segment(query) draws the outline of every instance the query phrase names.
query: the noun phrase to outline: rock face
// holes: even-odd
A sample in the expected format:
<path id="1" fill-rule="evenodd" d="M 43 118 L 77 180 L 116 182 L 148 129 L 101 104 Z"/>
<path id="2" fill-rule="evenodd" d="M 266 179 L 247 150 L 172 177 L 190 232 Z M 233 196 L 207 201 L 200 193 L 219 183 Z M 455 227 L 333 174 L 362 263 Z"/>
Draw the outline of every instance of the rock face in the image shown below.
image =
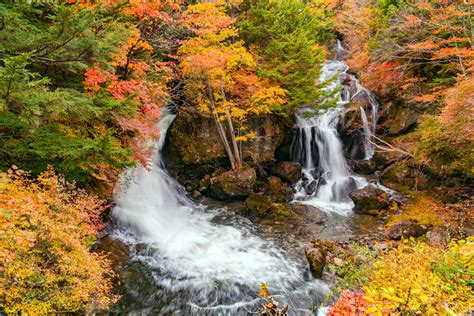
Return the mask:
<path id="1" fill-rule="evenodd" d="M 326 248 L 324 246 L 320 245 L 315 241 L 312 242 L 313 246 L 311 247 L 305 247 L 305 255 L 308 261 L 311 272 L 315 278 L 321 278 L 324 268 L 326 264 L 327 252 Z"/>
<path id="2" fill-rule="evenodd" d="M 363 188 L 350 193 L 349 194 L 350 198 L 354 201 L 355 206 L 353 211 L 359 214 L 368 214 L 375 215 L 379 213 L 379 211 L 389 206 L 389 198 L 388 194 L 384 191 L 374 186 L 370 185 Z"/>
<path id="3" fill-rule="evenodd" d="M 337 127 L 338 133 L 343 144 L 344 151 L 346 156 L 352 159 L 358 160 L 359 159 L 364 159 L 365 155 L 364 144 L 364 139 L 363 130 L 360 112 L 359 108 L 354 107 L 345 109 L 341 116 Z"/>
<path id="4" fill-rule="evenodd" d="M 421 236 L 425 234 L 427 230 L 423 227 L 413 220 L 401 220 L 390 227 L 388 231 L 388 238 L 395 240 L 399 240 L 403 238 L 413 237 L 417 237 Z"/>
<path id="5" fill-rule="evenodd" d="M 301 175 L 302 169 L 301 165 L 297 162 L 284 161 L 276 164 L 272 167 L 272 173 L 277 176 L 288 182 L 293 183 L 297 182 L 300 179 Z"/>
<path id="6" fill-rule="evenodd" d="M 255 169 L 251 168 L 246 169 L 232 170 L 221 174 L 217 176 L 210 179 L 210 184 L 209 191 L 210 195 L 214 197 L 219 199 L 224 200 L 231 198 L 242 198 L 248 196 L 252 192 L 256 182 L 256 174 Z"/>
<path id="7" fill-rule="evenodd" d="M 421 116 L 422 115 L 413 109 L 413 108 L 406 105 L 399 104 L 392 102 L 385 103 L 385 108 L 384 112 L 381 117 L 380 123 L 380 128 L 384 130 L 385 134 L 388 136 L 397 136 L 408 132 L 414 128 L 417 124 Z"/>
<path id="8" fill-rule="evenodd" d="M 165 146 L 166 160 L 172 169 L 176 169 L 180 164 L 188 166 L 217 165 L 228 164 L 226 153 L 218 133 L 214 120 L 211 116 L 189 108 L 180 108 L 176 116 L 167 133 Z M 283 143 L 285 137 L 284 132 L 286 129 L 283 120 L 276 116 L 269 115 L 262 117 L 255 117 L 250 119 L 248 123 L 250 130 L 256 135 L 255 139 L 243 143 L 243 160 L 252 164 L 258 164 L 274 160 L 275 152 L 277 148 Z"/>

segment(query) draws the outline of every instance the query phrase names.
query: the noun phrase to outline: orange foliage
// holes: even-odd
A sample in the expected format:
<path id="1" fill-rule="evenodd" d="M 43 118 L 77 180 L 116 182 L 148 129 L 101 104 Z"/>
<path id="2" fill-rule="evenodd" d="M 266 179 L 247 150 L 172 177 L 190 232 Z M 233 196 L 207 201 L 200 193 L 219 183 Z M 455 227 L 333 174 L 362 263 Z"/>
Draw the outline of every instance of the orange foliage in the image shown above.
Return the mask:
<path id="1" fill-rule="evenodd" d="M 125 140 L 132 149 L 136 160 L 140 161 L 144 166 L 148 166 L 152 150 L 148 142 L 157 137 L 158 133 L 156 122 L 160 113 L 159 108 L 167 104 L 169 98 L 167 84 L 175 76 L 172 62 L 160 61 L 151 57 L 154 52 L 152 45 L 143 38 L 141 28 L 146 27 L 158 21 L 169 21 L 171 12 L 180 10 L 178 3 L 172 2 L 130 0 L 120 7 L 122 13 L 133 20 L 128 23 L 129 31 L 127 39 L 116 53 L 112 54 L 113 61 L 107 65 L 97 65 L 85 71 L 84 88 L 89 94 L 107 93 L 117 100 L 125 100 L 129 99 L 137 105 L 132 117 L 115 114 L 114 116 L 119 126 L 125 131 L 132 131 L 134 136 L 126 136 Z M 119 0 L 111 0 L 103 3 L 108 9 L 125 2 Z M 87 6 L 96 5 L 91 1 L 80 1 Z"/>
<path id="2" fill-rule="evenodd" d="M 392 7 L 390 12 L 384 12 L 376 5 L 371 5 L 366 2 L 347 0 L 338 15 L 337 21 L 349 49 L 348 64 L 359 73 L 363 83 L 382 95 L 392 94 L 412 102 L 431 103 L 441 103 L 443 97 L 453 80 L 447 80 L 447 76 L 465 75 L 474 64 L 474 54 L 470 36 L 468 3 L 460 1 L 430 1 L 418 0 Z M 433 73 L 433 76 L 424 77 L 419 74 Z"/>
<path id="3" fill-rule="evenodd" d="M 327 314 L 329 316 L 364 315 L 368 315 L 367 311 L 372 305 L 363 298 L 365 294 L 361 292 L 355 291 L 344 290 L 341 294 L 338 301 L 331 305 L 329 310 Z"/>
<path id="4" fill-rule="evenodd" d="M 101 227 L 100 213 L 108 206 L 103 201 L 78 189 L 73 185 L 68 183 L 50 169 L 42 174 L 35 180 L 30 180 L 25 173 L 13 166 L 8 173 L 0 173 L 0 263 L 0 306 L 6 313 L 35 315 L 85 311 L 89 308 L 105 308 L 115 300 L 110 294 L 112 287 L 110 278 L 113 274 L 110 268 L 110 262 L 103 256 L 88 250 Z"/>
<path id="5" fill-rule="evenodd" d="M 446 105 L 443 109 L 439 119 L 440 122 L 449 128 L 458 135 L 457 139 L 460 141 L 464 140 L 470 142 L 474 142 L 474 77 L 469 76 L 465 78 L 461 77 L 453 88 L 448 89 L 446 99 Z"/>

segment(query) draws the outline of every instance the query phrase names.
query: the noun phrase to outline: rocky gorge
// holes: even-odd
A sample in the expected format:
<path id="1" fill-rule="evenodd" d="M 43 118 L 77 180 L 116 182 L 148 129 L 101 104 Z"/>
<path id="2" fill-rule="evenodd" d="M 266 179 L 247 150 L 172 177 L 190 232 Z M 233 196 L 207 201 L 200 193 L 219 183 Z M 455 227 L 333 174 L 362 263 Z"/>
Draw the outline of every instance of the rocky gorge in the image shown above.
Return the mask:
<path id="1" fill-rule="evenodd" d="M 185 106 L 169 109 L 163 119 L 157 157 L 151 172 L 139 171 L 139 177 L 118 201 L 114 214 L 120 227 L 111 235 L 128 245 L 127 261 L 135 257 L 129 267 L 118 260 L 118 273 L 124 276 L 125 294 L 117 310 L 128 312 L 149 308 L 161 312 L 184 310 L 192 314 L 221 314 L 223 306 L 211 311 L 205 307 L 221 302 L 233 313 L 242 313 L 242 307 L 252 305 L 252 290 L 246 286 L 259 287 L 253 276 L 262 274 L 275 291 L 283 293 L 281 302 L 301 301 L 304 305 L 317 296 L 319 301 L 333 299 L 326 287 L 337 286 L 349 265 L 358 265 L 373 260 L 374 253 L 396 248 L 403 238 L 424 238 L 432 244 L 447 244 L 452 237 L 464 232 L 417 217 L 407 217 L 404 210 L 414 206 L 411 190 L 420 184 L 418 171 L 410 166 L 410 153 L 384 142 L 378 147 L 374 134 L 386 139 L 410 133 L 417 117 L 409 113 L 392 120 L 394 111 L 406 111 L 391 103 L 387 106 L 377 101 L 376 96 L 361 86 L 342 61 L 335 59 L 323 64 L 322 80 L 338 75 L 338 79 L 329 90 L 342 85 L 337 107 L 306 116 L 307 108 L 292 115 L 273 114 L 253 117 L 247 123 L 255 138 L 239 145 L 243 163 L 241 168 L 232 169 L 213 117 L 194 108 Z M 159 283 L 158 298 L 148 302 L 135 301 L 140 292 L 154 288 Z M 226 289 L 217 293 L 213 286 L 204 286 L 209 278 Z M 368 249 L 370 255 L 360 255 L 354 249 L 354 245 Z M 148 213 L 139 217 L 132 211 L 139 206 Z M 152 280 L 137 280 L 138 276 L 151 274 Z M 235 299 L 243 303 L 241 307 L 232 305 Z M 176 301 L 169 311 L 169 300 Z M 130 277 L 135 287 L 128 287 Z M 280 271 L 292 271 L 281 276 Z M 220 267 L 228 267 L 223 273 Z"/>

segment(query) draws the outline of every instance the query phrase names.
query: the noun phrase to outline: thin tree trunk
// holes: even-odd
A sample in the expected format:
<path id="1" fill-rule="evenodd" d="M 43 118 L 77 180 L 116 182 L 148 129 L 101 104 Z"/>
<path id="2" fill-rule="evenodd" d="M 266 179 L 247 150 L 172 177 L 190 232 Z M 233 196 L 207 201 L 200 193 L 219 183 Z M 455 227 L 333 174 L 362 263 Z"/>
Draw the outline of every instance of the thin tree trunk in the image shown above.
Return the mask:
<path id="1" fill-rule="evenodd" d="M 207 82 L 206 84 L 208 92 L 208 97 L 210 101 L 214 119 L 216 123 L 219 134 L 224 146 L 230 161 L 232 170 L 236 169 L 236 162 L 230 146 L 228 141 L 226 137 L 225 131 L 220 121 L 218 116 L 215 112 L 216 108 L 210 85 Z"/>
<path id="2" fill-rule="evenodd" d="M 236 165 L 240 168 L 242 164 L 241 156 L 240 155 L 238 146 L 236 140 L 233 124 L 231 116 L 229 110 L 229 108 L 226 108 L 226 117 L 228 125 L 230 132 L 231 141 L 233 146 L 233 148 L 237 163 L 239 163 Z M 228 103 L 227 102 L 225 92 L 223 88 L 221 86 L 221 91 L 223 98 L 224 102 Z"/>
<path id="3" fill-rule="evenodd" d="M 240 157 L 243 157 L 242 142 L 242 140 L 239 140 L 239 149 Z M 240 138 L 241 134 L 241 129 L 239 126 L 238 131 L 238 135 Z"/>

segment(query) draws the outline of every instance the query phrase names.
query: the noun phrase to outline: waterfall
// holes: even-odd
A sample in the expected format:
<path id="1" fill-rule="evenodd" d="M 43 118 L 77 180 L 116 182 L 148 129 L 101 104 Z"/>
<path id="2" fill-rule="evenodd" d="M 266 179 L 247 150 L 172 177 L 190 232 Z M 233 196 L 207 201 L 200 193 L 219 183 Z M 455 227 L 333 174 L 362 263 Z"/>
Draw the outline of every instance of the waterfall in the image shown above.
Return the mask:
<path id="1" fill-rule="evenodd" d="M 167 313 L 180 312 L 185 314 L 212 315 L 225 315 L 246 314 L 244 308 L 253 309 L 260 282 L 266 282 L 281 303 L 289 303 L 293 310 L 308 308 L 315 299 L 321 299 L 327 290 L 327 285 L 308 276 L 305 264 L 291 255 L 276 248 L 273 244 L 258 237 L 253 231 L 248 221 L 228 211 L 216 209 L 209 209 L 188 199 L 183 188 L 168 174 L 162 162 L 161 157 L 166 132 L 174 116 L 165 112 L 159 124 L 161 134 L 157 147 L 153 167 L 150 171 L 140 167 L 130 170 L 122 176 L 122 187 L 116 194 L 116 205 L 112 214 L 117 224 L 112 236 L 125 242 L 131 249 L 134 260 L 142 263 L 146 266 L 153 281 L 155 294 L 150 301 L 139 295 L 128 305 L 139 306 L 132 310 L 125 308 L 124 313 L 148 313 L 151 308 L 159 308 L 160 312 Z"/>
<path id="2" fill-rule="evenodd" d="M 367 181 L 363 178 L 352 173 L 348 167 L 343 152 L 343 148 L 336 129 L 340 115 L 344 108 L 345 104 L 349 103 L 358 93 L 366 93 L 372 107 L 371 126 L 370 126 L 364 109 L 360 106 L 364 132 L 365 159 L 370 159 L 373 154 L 373 148 L 369 138 L 371 133 L 375 132 L 378 104 L 372 94 L 360 85 L 352 75 L 347 74 L 348 66 L 341 61 L 344 53 L 341 43 L 337 40 L 336 47 L 336 59 L 324 62 L 321 72 L 320 82 L 325 82 L 334 77 L 338 78 L 324 88 L 329 92 L 342 86 L 341 92 L 336 107 L 318 112 L 303 108 L 296 116 L 296 130 L 291 149 L 293 160 L 300 162 L 303 167 L 303 176 L 296 185 L 296 192 L 295 201 L 316 206 L 323 210 L 345 214 L 352 210 L 353 203 L 349 197 L 350 192 L 367 185 Z M 348 78 L 356 86 L 356 92 L 351 96 L 348 87 L 344 87 L 342 82 L 344 78 Z"/>
<path id="3" fill-rule="evenodd" d="M 363 106 L 360 106 L 361 116 L 362 124 L 363 122 L 364 139 L 365 159 L 372 159 L 374 152 L 373 144 L 371 142 L 371 135 L 374 135 L 376 131 L 376 127 L 378 118 L 379 104 L 376 99 L 374 95 L 368 90 L 360 85 L 360 84 L 356 78 L 350 75 L 350 80 L 355 83 L 356 89 L 356 93 L 349 98 L 352 100 L 361 95 L 365 95 L 366 100 L 368 100 L 371 107 L 371 119 L 370 126 L 368 121 L 366 111 Z"/>
<path id="4" fill-rule="evenodd" d="M 365 159 L 371 159 L 374 153 L 373 145 L 372 145 L 371 141 L 370 136 L 372 132 L 369 126 L 368 120 L 365 111 L 362 106 L 360 108 L 361 116 L 363 124 L 364 136 L 364 143 Z"/>

